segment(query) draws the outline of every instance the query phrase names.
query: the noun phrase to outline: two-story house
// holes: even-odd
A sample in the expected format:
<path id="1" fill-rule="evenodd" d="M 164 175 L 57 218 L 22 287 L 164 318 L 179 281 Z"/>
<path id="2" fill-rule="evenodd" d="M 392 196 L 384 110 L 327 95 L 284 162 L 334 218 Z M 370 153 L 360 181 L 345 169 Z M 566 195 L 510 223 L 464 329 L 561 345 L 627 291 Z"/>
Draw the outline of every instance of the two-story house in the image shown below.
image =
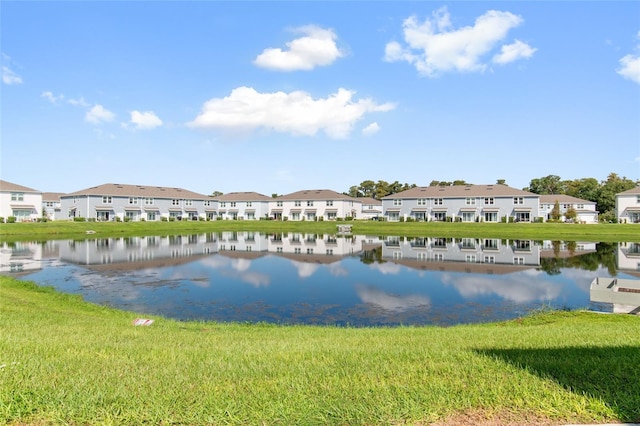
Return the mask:
<path id="1" fill-rule="evenodd" d="M 42 195 L 42 202 L 43 216 L 50 220 L 58 220 L 64 218 L 61 213 L 61 204 L 60 197 L 64 193 L 50 192 L 44 192 Z"/>
<path id="2" fill-rule="evenodd" d="M 2 180 L 0 180 L 0 216 L 5 221 L 10 217 L 15 218 L 16 222 L 35 221 L 42 217 L 42 192 L 35 189 Z"/>
<path id="3" fill-rule="evenodd" d="M 213 217 L 216 211 L 216 202 L 212 197 L 179 188 L 108 183 L 60 196 L 61 204 L 61 214 L 69 218 L 81 217 L 94 219 L 100 221 L 126 220 L 133 221 L 157 221 L 163 218 L 170 219 L 186 219 L 195 220 Z"/>
<path id="4" fill-rule="evenodd" d="M 225 219 L 256 220 L 268 217 L 269 211 L 269 202 L 274 198 L 255 192 L 231 192 L 214 198 L 218 204 L 217 214 L 219 219 L 227 220 Z"/>
<path id="5" fill-rule="evenodd" d="M 376 199 L 368 197 L 359 197 L 358 200 L 360 200 L 362 204 L 361 216 L 360 214 L 359 219 L 373 220 L 377 220 L 383 215 L 382 208 L 382 202 Z"/>
<path id="6" fill-rule="evenodd" d="M 473 185 L 417 187 L 381 198 L 384 217 L 390 221 L 410 220 L 421 221 L 451 221 L 474 222 L 498 222 L 505 221 L 528 222 L 537 219 L 539 204 L 539 195 L 496 183 L 495 185 Z"/>
<path id="7" fill-rule="evenodd" d="M 615 204 L 616 210 L 616 216 L 619 223 L 633 223 L 635 224 L 640 223 L 640 186 L 636 186 L 636 187 L 620 193 L 616 194 L 616 200 Z"/>
<path id="8" fill-rule="evenodd" d="M 558 203 L 560 221 L 566 221 L 566 213 L 572 209 L 576 214 L 575 222 L 580 223 L 598 223 L 598 212 L 596 209 L 596 203 L 594 202 L 562 194 L 552 194 L 548 195 L 540 195 L 540 205 L 539 216 L 546 220 L 553 219 L 553 210 Z"/>
<path id="9" fill-rule="evenodd" d="M 269 216 L 276 220 L 310 221 L 321 220 L 330 220 L 343 219 L 347 217 L 360 218 L 362 207 L 361 201 L 357 198 L 335 192 L 335 191 L 324 189 L 322 190 L 304 190 L 277 197 L 269 202 Z"/>

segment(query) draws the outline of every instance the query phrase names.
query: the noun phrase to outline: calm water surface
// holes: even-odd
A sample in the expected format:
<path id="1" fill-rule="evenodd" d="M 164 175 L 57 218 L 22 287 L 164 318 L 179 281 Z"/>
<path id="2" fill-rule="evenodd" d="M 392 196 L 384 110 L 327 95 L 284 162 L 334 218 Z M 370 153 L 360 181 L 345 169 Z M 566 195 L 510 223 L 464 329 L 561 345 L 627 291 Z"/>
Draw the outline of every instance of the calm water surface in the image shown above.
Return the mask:
<path id="1" fill-rule="evenodd" d="M 195 235 L 89 239 L 84 241 L 56 240 L 43 243 L 2 243 L 0 265 L 2 273 L 83 296 L 85 300 L 148 315 L 153 314 L 183 320 L 202 320 L 367 326 L 413 324 L 449 325 L 511 319 L 540 308 L 583 309 L 611 311 L 614 307 L 590 302 L 589 285 L 595 277 L 639 278 L 640 243 L 601 243 L 464 238 L 460 239 L 322 235 L 298 233 L 265 234 L 250 232 L 221 232 Z"/>

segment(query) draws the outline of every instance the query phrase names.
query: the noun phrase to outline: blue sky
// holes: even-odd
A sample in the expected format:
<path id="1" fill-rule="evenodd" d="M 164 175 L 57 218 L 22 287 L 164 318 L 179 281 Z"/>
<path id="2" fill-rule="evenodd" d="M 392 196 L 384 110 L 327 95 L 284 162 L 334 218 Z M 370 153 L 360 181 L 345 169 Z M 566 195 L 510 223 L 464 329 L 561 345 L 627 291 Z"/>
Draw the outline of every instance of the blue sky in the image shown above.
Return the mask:
<path id="1" fill-rule="evenodd" d="M 433 180 L 463 180 L 477 184 L 490 184 L 501 178 L 516 189 L 527 186 L 532 179 L 553 174 L 567 180 L 588 177 L 604 180 L 610 172 L 635 180 L 640 178 L 640 1 L 439 2 L 365 1 L 347 2 L 174 2 L 170 1 L 34 2 L 3 1 L 1 8 L 1 179 L 45 191 L 70 192 L 105 183 L 120 183 L 180 187 L 201 193 L 244 191 L 285 194 L 304 189 L 330 189 L 342 192 L 367 179 L 426 185 Z"/>

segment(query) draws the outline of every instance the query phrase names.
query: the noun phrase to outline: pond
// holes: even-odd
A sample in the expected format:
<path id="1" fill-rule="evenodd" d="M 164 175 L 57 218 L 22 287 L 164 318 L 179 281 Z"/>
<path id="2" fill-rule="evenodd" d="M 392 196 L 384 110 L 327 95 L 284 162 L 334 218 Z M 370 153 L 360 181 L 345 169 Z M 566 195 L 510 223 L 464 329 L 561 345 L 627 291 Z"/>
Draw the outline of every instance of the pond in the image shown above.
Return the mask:
<path id="1" fill-rule="evenodd" d="M 512 319 L 540 309 L 588 309 L 610 313 L 616 307 L 590 300 L 590 283 L 597 277 L 639 278 L 640 242 L 610 243 L 458 238 L 309 234 L 290 232 L 267 234 L 255 232 L 218 232 L 192 235 L 161 236 L 5 243 L 0 248 L 0 272 L 70 293 L 82 295 L 85 300 L 146 315 L 159 315 L 180 320 L 202 320 L 350 326 L 451 325 Z"/>

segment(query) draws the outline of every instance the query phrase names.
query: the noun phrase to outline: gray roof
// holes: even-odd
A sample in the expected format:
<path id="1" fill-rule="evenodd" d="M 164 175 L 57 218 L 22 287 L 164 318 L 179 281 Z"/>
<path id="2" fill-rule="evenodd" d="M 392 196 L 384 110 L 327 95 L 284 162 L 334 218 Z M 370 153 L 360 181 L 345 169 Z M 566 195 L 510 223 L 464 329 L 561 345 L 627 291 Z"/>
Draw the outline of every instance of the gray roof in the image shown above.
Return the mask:
<path id="1" fill-rule="evenodd" d="M 622 192 L 615 195 L 627 195 L 640 194 L 640 185 L 637 185 L 637 186 L 633 188 Z"/>
<path id="2" fill-rule="evenodd" d="M 596 204 L 595 202 L 578 198 L 571 196 L 563 194 L 545 194 L 540 196 L 540 203 L 551 204 L 555 203 L 556 200 L 560 203 L 569 203 L 592 204 Z"/>
<path id="3" fill-rule="evenodd" d="M 0 180 L 0 191 L 5 192 L 14 191 L 27 192 L 40 193 L 42 192 L 32 188 L 31 188 L 13 183 L 4 180 Z"/>
<path id="4" fill-rule="evenodd" d="M 363 205 L 376 205 L 381 206 L 382 203 L 381 200 L 379 200 L 369 197 L 358 197 L 357 199 L 362 202 Z"/>
<path id="5" fill-rule="evenodd" d="M 116 184 L 109 183 L 66 194 L 60 198 L 65 198 L 73 196 L 81 196 L 88 195 L 105 196 L 138 197 L 169 198 L 167 199 L 190 199 L 213 200 L 211 196 L 200 194 L 180 188 L 138 185 Z"/>
<path id="6" fill-rule="evenodd" d="M 274 198 L 255 192 L 231 192 L 229 193 L 214 197 L 215 200 L 220 201 L 232 201 L 236 202 L 257 201 L 269 201 Z"/>
<path id="7" fill-rule="evenodd" d="M 309 200 L 343 200 L 361 202 L 360 199 L 356 198 L 343 194 L 331 190 L 323 189 L 321 190 L 304 190 L 277 197 L 277 200 L 281 201 L 284 200 L 298 200 L 302 201 Z"/>
<path id="8" fill-rule="evenodd" d="M 400 199 L 435 198 L 452 198 L 494 196 L 500 197 L 517 196 L 537 197 L 539 195 L 530 192 L 521 190 L 504 185 L 496 184 L 491 185 L 465 185 L 416 187 L 401 192 L 384 197 L 381 199 Z"/>

